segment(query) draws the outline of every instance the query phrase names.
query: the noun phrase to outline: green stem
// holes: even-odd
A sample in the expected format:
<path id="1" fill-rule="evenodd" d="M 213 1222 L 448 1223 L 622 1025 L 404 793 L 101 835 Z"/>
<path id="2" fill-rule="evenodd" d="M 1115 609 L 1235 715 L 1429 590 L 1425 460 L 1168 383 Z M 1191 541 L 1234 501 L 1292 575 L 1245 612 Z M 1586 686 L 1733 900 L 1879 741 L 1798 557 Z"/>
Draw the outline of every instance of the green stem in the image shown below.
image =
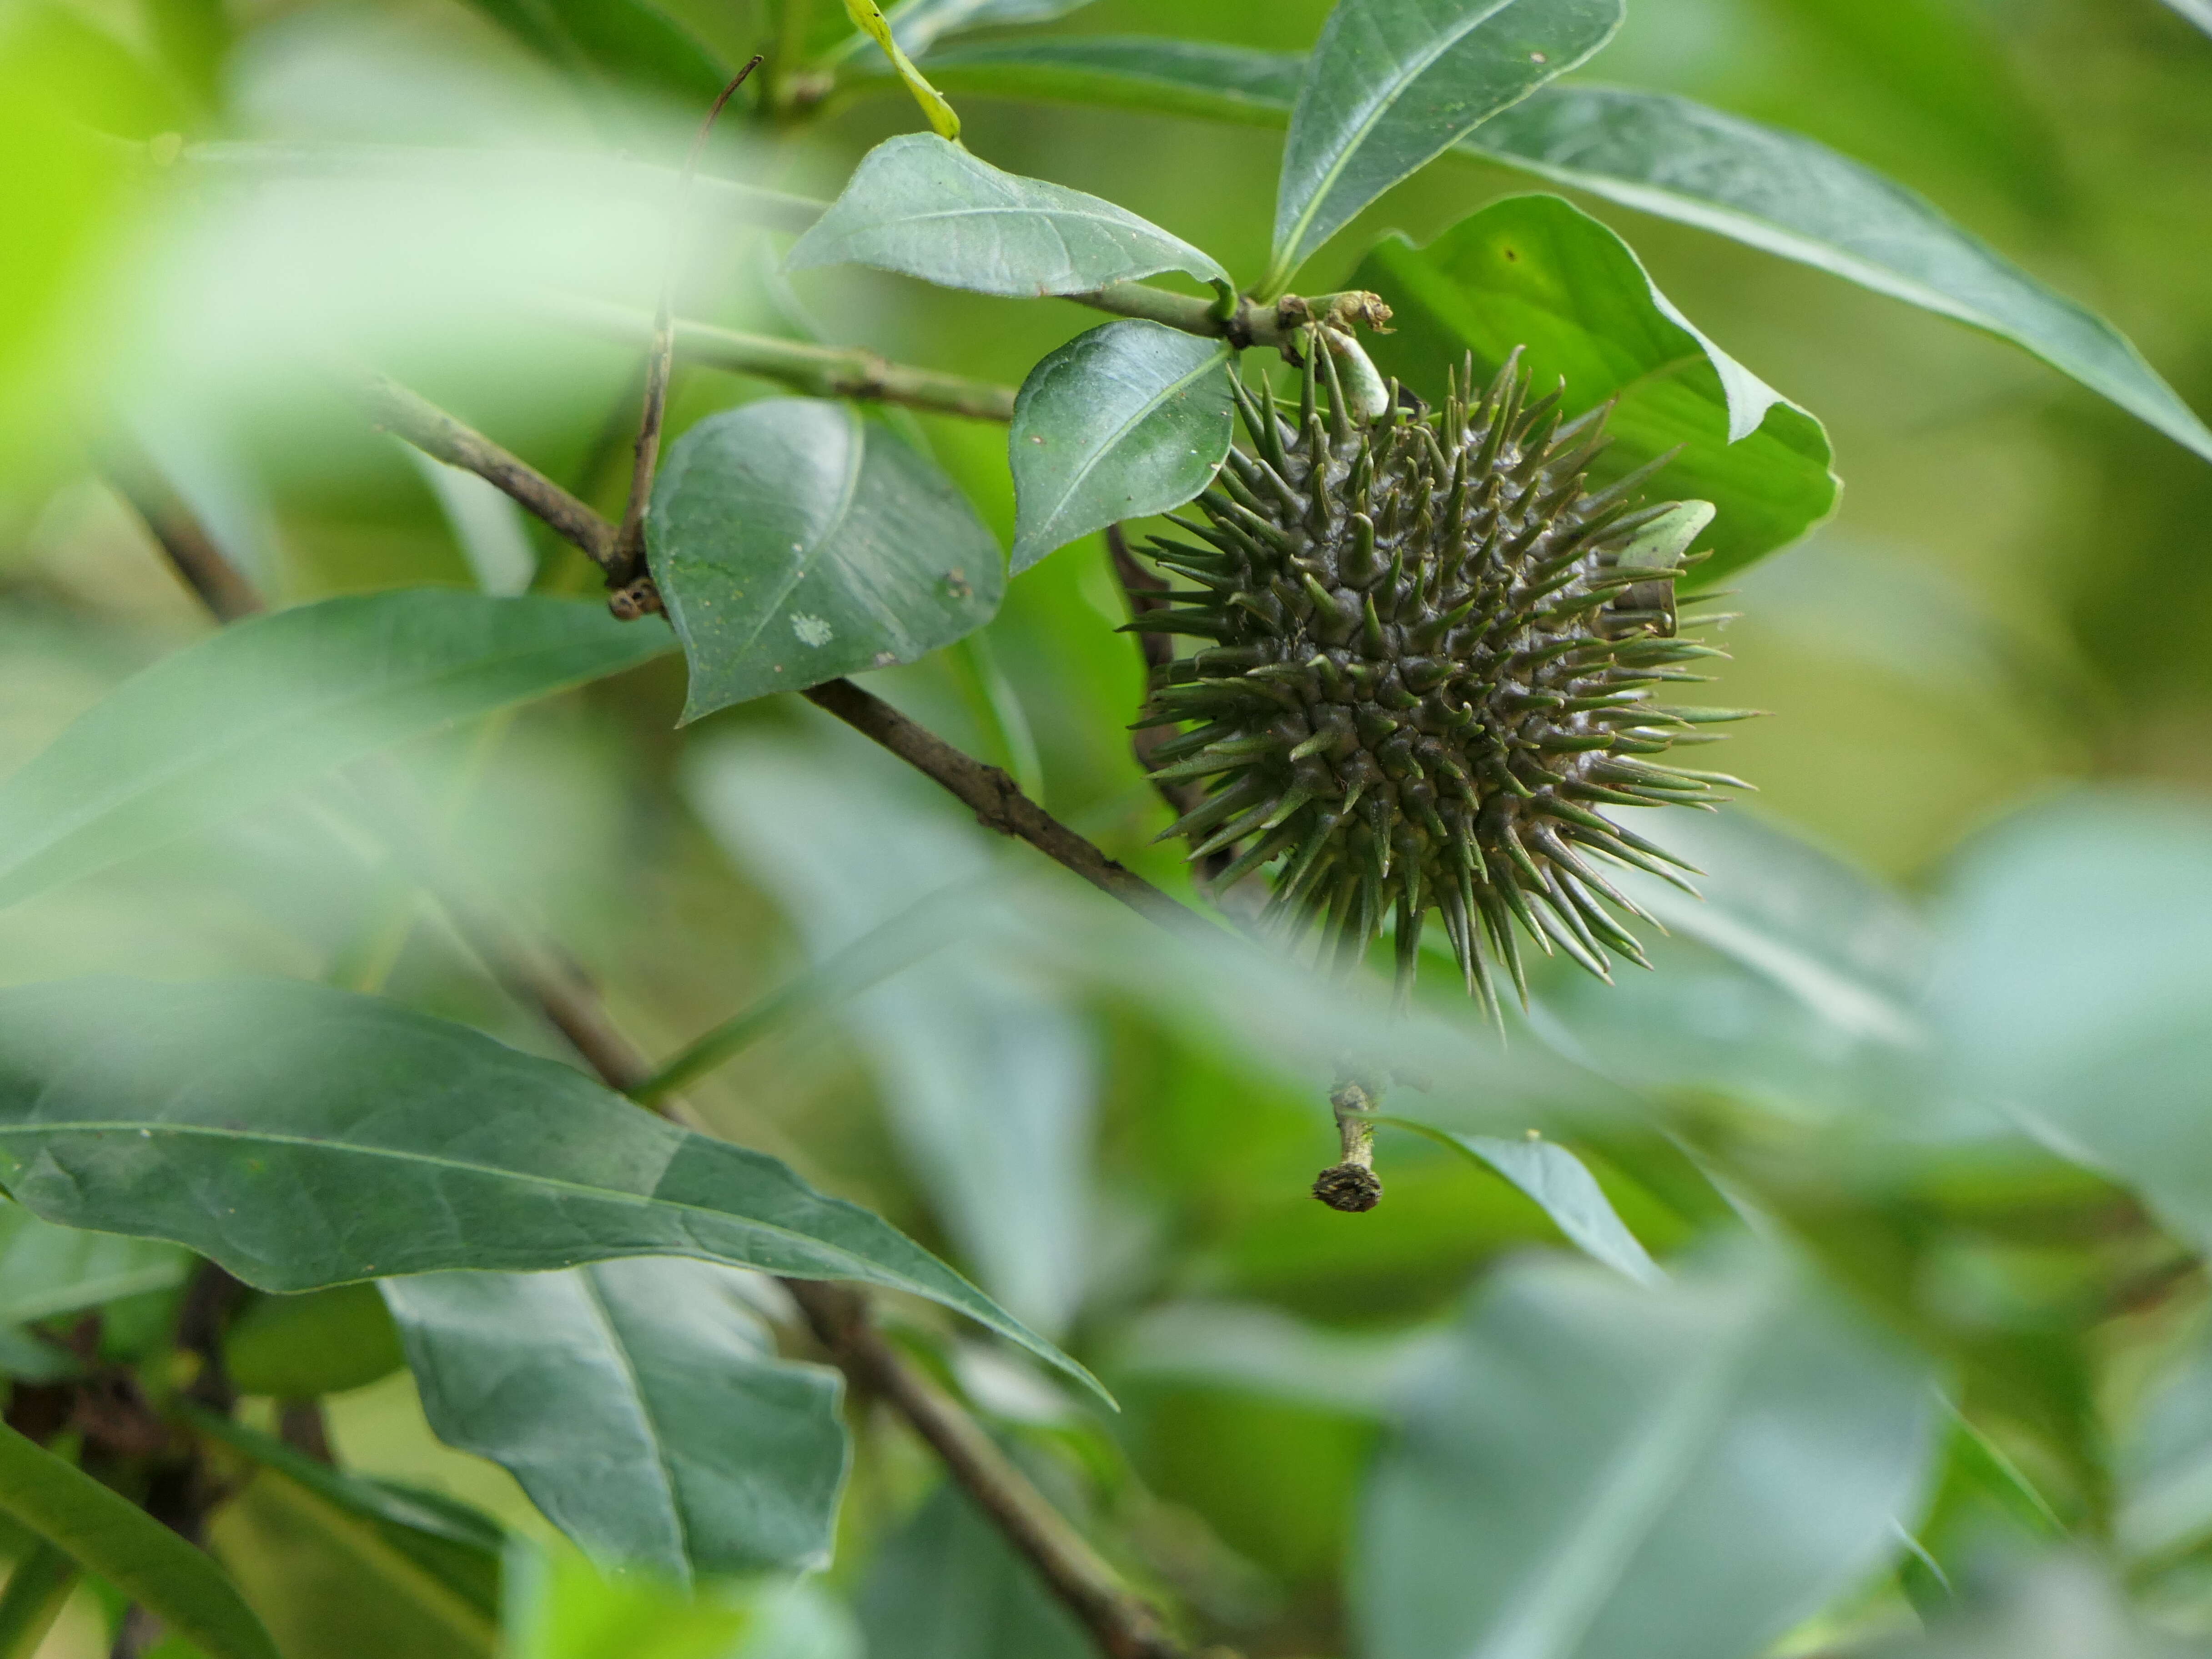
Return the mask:
<path id="1" fill-rule="evenodd" d="M 866 349 L 821 346 L 783 338 L 744 333 L 688 319 L 676 321 L 674 340 L 677 356 L 687 362 L 781 381 L 816 395 L 892 403 L 978 419 L 1006 422 L 1012 419 L 1015 394 L 1013 389 L 888 361 Z M 547 313 L 567 324 L 626 344 L 646 342 L 653 333 L 653 318 L 641 311 L 566 293 L 544 295 L 540 305 Z"/>
<path id="2" fill-rule="evenodd" d="M 848 1000 L 928 956 L 949 939 L 946 913 L 970 902 L 986 883 L 980 878 L 936 890 L 816 966 L 807 969 L 696 1039 L 646 1079 L 625 1091 L 632 1099 L 648 1106 L 723 1065 L 787 1018 Z"/>
<path id="3" fill-rule="evenodd" d="M 1357 289 L 1311 297 L 1288 295 L 1267 302 L 1240 295 L 1224 315 L 1219 299 L 1188 295 L 1143 283 L 1124 281 L 1090 292 L 1064 296 L 1101 311 L 1154 321 L 1200 337 L 1226 338 L 1237 347 L 1300 348 L 1303 337 L 1317 321 L 1348 339 L 1354 325 L 1377 326 L 1388 321 L 1392 313 L 1376 295 Z"/>
<path id="4" fill-rule="evenodd" d="M 80 1571 L 75 1560 L 40 1537 L 17 1559 L 0 1597 L 0 1659 L 30 1659 L 37 1653 L 76 1585 Z"/>

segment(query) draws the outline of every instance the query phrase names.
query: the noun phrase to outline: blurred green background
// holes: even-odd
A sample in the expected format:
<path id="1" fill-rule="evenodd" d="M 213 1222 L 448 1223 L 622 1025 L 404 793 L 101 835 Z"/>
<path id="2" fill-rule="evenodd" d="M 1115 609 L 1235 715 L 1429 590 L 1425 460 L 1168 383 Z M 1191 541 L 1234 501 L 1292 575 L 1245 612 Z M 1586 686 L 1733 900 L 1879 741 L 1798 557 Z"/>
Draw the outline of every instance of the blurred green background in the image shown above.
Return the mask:
<path id="1" fill-rule="evenodd" d="M 576 88 L 459 0 L 282 4 L 256 0 L 9 1 L 0 36 L 0 773 L 21 764 L 123 678 L 210 626 L 87 459 L 86 437 L 124 429 L 158 459 L 274 602 L 416 582 L 585 587 L 576 555 L 365 427 L 321 353 L 373 356 L 602 506 L 618 512 L 636 352 L 565 333 L 513 299 L 529 274 L 649 305 L 664 240 L 650 211 L 573 210 L 555 168 L 531 174 L 545 199 L 514 219 L 453 167 L 450 192 L 256 193 L 200 144 L 221 141 L 607 148 L 672 161 L 696 111 Z M 1717 702 L 1770 712 L 1731 736 L 1725 764 L 1761 792 L 1751 807 L 1912 893 L 1934 891 L 1960 844 L 2011 811 L 2084 780 L 2191 793 L 2212 786 L 2212 468 L 2009 347 L 1749 249 L 1589 201 L 1635 245 L 1662 289 L 1721 346 L 1827 423 L 1847 489 L 1833 523 L 1743 576 Z M 1389 1155 L 1389 1202 L 1352 1225 L 1304 1196 L 1334 1139 L 1320 1101 L 1150 1009 L 981 950 L 776 1034 L 692 1092 L 712 1127 L 781 1156 L 972 1267 L 1024 1316 L 1108 1345 L 1146 1304 L 1189 1297 L 1248 1299 L 1347 1332 L 1437 1313 L 1497 1251 L 1554 1236 L 1537 1210 L 1480 1171 L 1408 1142 Z M 916 781 L 791 698 L 743 708 L 678 732 L 681 665 L 671 660 L 410 756 L 477 869 L 585 965 L 644 1047 L 667 1053 L 932 887 L 1024 866 Z M 2212 41 L 2153 0 L 1647 0 L 1593 72 L 1796 127 L 1913 185 L 2041 277 L 2113 319 L 2197 410 L 2212 406 Z M 1375 1426 L 1364 1415 L 1172 1381 L 1133 1383 L 1110 1441 L 975 1353 L 969 1389 L 1032 1431 L 1041 1460 L 1111 1516 L 1139 1574 L 1169 1585 L 1254 1655 L 1338 1651 L 1345 1544 Z M 550 1051 L 361 847 L 299 801 L 0 915 L 0 975 L 275 973 L 372 986 Z M 1036 780 L 1052 809 L 1161 880 L 1177 879 L 1125 736 L 1142 684 L 1104 548 L 1092 538 L 1021 578 L 980 641 L 870 682 L 958 744 Z M 1115 199 L 1256 276 L 1270 224 L 1279 133 L 1164 117 L 967 99 L 967 142 L 985 158 Z M 680 291 L 690 315 L 830 338 L 1006 385 L 1095 318 L 1071 305 L 991 301 L 851 270 L 775 276 L 774 237 L 695 237 Z M 505 1475 L 432 1442 L 403 1373 L 333 1402 L 341 1449 L 362 1468 L 441 1486 L 544 1534 Z M 710 150 L 708 170 L 827 196 L 870 143 L 915 124 L 911 105 L 882 95 L 799 129 L 733 121 Z M 1321 0 L 1096 0 L 1053 27 L 1304 50 L 1327 11 Z M 1331 289 L 1385 228 L 1426 239 L 1522 180 L 1448 159 L 1382 199 L 1308 269 L 1305 291 Z M 852 1589 L 927 1484 L 927 1470 L 887 1434 L 865 1448 L 836 1583 Z M 1012 525 L 1000 428 L 896 416 L 968 489 L 1003 539 Z M 669 8 L 732 59 L 766 44 L 754 7 L 690 0 Z M 770 387 L 700 370 L 680 378 L 672 428 Z M 1616 1200 L 1656 1251 L 1691 1228 L 1626 1179 Z M 1004 1096 L 1003 1167 L 962 1167 L 957 1145 Z M 1662 958 L 1662 981 L 1695 982 L 1687 946 Z"/>

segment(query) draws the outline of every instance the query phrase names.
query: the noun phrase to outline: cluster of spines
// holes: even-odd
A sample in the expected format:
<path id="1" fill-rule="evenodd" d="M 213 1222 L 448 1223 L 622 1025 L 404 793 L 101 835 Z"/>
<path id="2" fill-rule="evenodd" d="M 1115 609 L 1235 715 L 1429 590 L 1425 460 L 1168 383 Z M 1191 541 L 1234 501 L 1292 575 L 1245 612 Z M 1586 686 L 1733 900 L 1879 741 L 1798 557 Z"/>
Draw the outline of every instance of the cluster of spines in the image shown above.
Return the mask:
<path id="1" fill-rule="evenodd" d="M 1234 450 L 1195 519 L 1174 519 L 1197 540 L 1155 542 L 1158 563 L 1198 585 L 1132 625 L 1212 642 L 1172 665 L 1155 690 L 1145 723 L 1192 723 L 1153 752 L 1158 778 L 1212 778 L 1212 793 L 1165 834 L 1191 836 L 1194 859 L 1244 846 L 1214 880 L 1223 887 L 1281 859 L 1264 918 L 1297 936 L 1324 925 L 1340 964 L 1358 960 L 1394 909 L 1400 987 L 1410 983 L 1426 911 L 1438 910 L 1469 991 L 1497 1008 L 1488 957 L 1527 991 L 1516 930 L 1605 975 L 1609 949 L 1642 963 L 1640 946 L 1600 901 L 1650 921 L 1591 860 L 1601 857 L 1681 883 L 1680 860 L 1598 814 L 1600 805 L 1705 805 L 1727 776 L 1659 764 L 1653 757 L 1741 712 L 1652 705 L 1652 684 L 1704 678 L 1688 665 L 1718 651 L 1673 635 L 1672 571 L 1620 563 L 1620 555 L 1674 503 L 1635 508 L 1633 493 L 1667 458 L 1592 493 L 1585 469 L 1604 446 L 1604 408 L 1564 421 L 1559 392 L 1532 401 L 1516 356 L 1478 398 L 1469 362 L 1433 419 L 1394 399 L 1378 420 L 1353 419 L 1327 351 L 1310 352 L 1294 423 L 1267 392 L 1232 383 L 1252 450 Z"/>

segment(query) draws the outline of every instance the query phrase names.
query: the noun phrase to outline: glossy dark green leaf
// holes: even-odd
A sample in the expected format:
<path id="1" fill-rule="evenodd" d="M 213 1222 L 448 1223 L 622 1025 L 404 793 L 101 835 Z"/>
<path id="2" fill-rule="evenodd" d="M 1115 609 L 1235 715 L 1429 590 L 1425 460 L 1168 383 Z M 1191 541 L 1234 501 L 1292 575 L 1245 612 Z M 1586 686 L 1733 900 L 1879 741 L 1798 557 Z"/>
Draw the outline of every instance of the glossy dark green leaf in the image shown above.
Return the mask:
<path id="1" fill-rule="evenodd" d="M 204 1650 L 208 1659 L 281 1659 L 267 1631 L 213 1560 L 131 1502 L 9 1428 L 0 1426 L 0 1510 L 145 1607 Z"/>
<path id="2" fill-rule="evenodd" d="M 868 153 L 830 209 L 794 244 L 786 263 L 794 270 L 857 262 L 946 286 L 1014 298 L 1077 294 L 1168 270 L 1183 271 L 1202 281 L 1228 284 L 1228 274 L 1210 256 L 1123 208 L 1080 191 L 1004 172 L 953 142 L 926 132 L 893 136 Z"/>
<path id="3" fill-rule="evenodd" d="M 1018 504 L 1012 569 L 1018 574 L 1062 545 L 1121 520 L 1173 509 L 1194 499 L 1207 484 L 1228 453 L 1233 417 L 1226 342 L 1205 339 L 1152 322 L 1128 319 L 1092 329 L 1049 355 L 1033 369 L 1019 392 L 1012 427 L 1010 456 Z"/>
<path id="4" fill-rule="evenodd" d="M 375 1596 L 400 1626 L 350 1632 L 349 1651 L 368 1653 L 362 1640 L 402 1640 L 468 1652 L 487 1651 L 495 1633 L 507 1534 L 492 1518 L 450 1498 L 397 1487 L 331 1467 L 234 1419 L 195 1410 L 188 1413 L 193 1427 L 259 1468 L 246 1493 L 254 1512 L 245 1516 L 226 1514 L 215 1542 L 273 1628 L 284 1634 L 288 1658 L 307 1644 L 299 1638 L 319 1623 L 328 1630 L 326 1577 L 334 1571 L 358 1579 L 352 1594 Z M 255 1550 L 240 1535 L 241 1530 L 275 1547 Z"/>
<path id="5" fill-rule="evenodd" d="M 163 659 L 122 684 L 0 786 L 0 904 L 9 903 L 245 811 L 371 752 L 416 736 L 631 667 L 672 648 L 665 633 L 615 622 L 600 605 L 544 598 L 492 599 L 460 590 L 422 588 L 333 599 L 237 623 Z"/>
<path id="6" fill-rule="evenodd" d="M 1534 1135 L 1519 1139 L 1454 1133 L 1427 1128 L 1416 1115 L 1387 1115 L 1381 1121 L 1417 1131 L 1460 1152 L 1512 1184 L 1544 1211 L 1568 1240 L 1587 1255 L 1635 1282 L 1648 1285 L 1665 1282 L 1665 1276 L 1621 1218 L 1588 1168 L 1567 1147 Z"/>
<path id="7" fill-rule="evenodd" d="M 966 29 L 1034 23 L 1048 21 L 1080 9 L 1091 0 L 906 0 L 887 10 L 887 17 L 902 49 L 918 58 L 939 40 Z"/>
<path id="8" fill-rule="evenodd" d="M 532 1272 L 626 1256 L 679 1255 L 801 1277 L 860 1279 L 942 1301 L 1087 1377 L 952 1271 L 866 1209 L 817 1194 L 775 1158 L 677 1128 L 564 1066 L 517 1053 L 478 1033 L 378 1000 L 291 981 L 229 981 L 184 986 L 96 978 L 0 992 L 0 1177 L 16 1200 L 50 1219 L 173 1240 L 199 1250 L 256 1287 L 279 1291 L 458 1267 Z"/>
<path id="9" fill-rule="evenodd" d="M 936 465 L 839 402 L 777 398 L 744 405 L 702 420 L 673 447 L 661 470 L 647 528 L 650 567 L 691 668 L 685 720 L 777 690 L 798 690 L 854 672 L 912 660 L 985 624 L 995 612 L 1005 585 L 1001 550 L 957 487 Z"/>
<path id="10" fill-rule="evenodd" d="M 2043 284 L 1948 218 L 1927 199 L 1817 142 L 1667 94 L 1582 85 L 1546 87 L 1485 123 L 1455 146 L 1459 152 L 1707 230 L 1815 268 L 2008 339 L 2196 452 L 2212 459 L 2212 432 L 2110 323 Z M 1281 121 L 1296 94 L 1301 61 L 1296 56 L 1169 40 L 1073 39 L 963 45 L 933 55 L 930 71 L 950 90 L 1117 104 L 1239 121 Z"/>
<path id="11" fill-rule="evenodd" d="M 550 63 L 589 83 L 608 82 L 703 110 L 727 83 L 731 71 L 694 33 L 649 0 L 473 0 L 479 9 Z"/>
<path id="12" fill-rule="evenodd" d="M 1533 194 L 1495 202 L 1419 249 L 1398 235 L 1382 241 L 1354 272 L 1351 286 L 1379 291 L 1393 307 L 1392 331 L 1369 343 L 1378 367 L 1432 400 L 1443 395 L 1443 371 L 1472 352 L 1478 376 L 1486 381 L 1518 346 L 1540 391 L 1563 381 L 1570 415 L 1613 402 L 1607 428 L 1614 440 L 1594 471 L 1600 481 L 1620 477 L 1674 450 L 1680 455 L 1650 481 L 1650 497 L 1710 501 L 1718 516 L 1696 543 L 1715 554 L 1699 576 L 1723 574 L 1796 539 L 1833 512 L 1839 489 L 1823 428 L 1707 339 L 1660 293 L 1628 245 L 1607 227 L 1559 197 Z"/>
<path id="13" fill-rule="evenodd" d="M 1581 1264 L 1552 1261 L 1508 1267 L 1478 1295 L 1450 1347 L 1437 1354 L 1407 1403 L 1401 1431 L 1374 1470 L 1356 1572 L 1357 1618 L 1368 1651 L 1399 1659 L 1463 1659 L 1473 1653 L 1529 1659 L 1747 1659 L 1876 1565 L 1894 1541 L 1894 1519 L 1914 1502 L 1932 1450 L 1933 1395 L 1925 1369 L 1893 1351 L 1799 1278 L 1767 1261 L 1651 1289 Z"/>
<path id="14" fill-rule="evenodd" d="M 1618 29 L 1624 15 L 1621 0 L 1338 0 L 1308 64 L 1290 119 L 1277 200 L 1273 261 L 1261 293 L 1279 293 L 1307 257 L 1369 204 L 1502 110 L 1591 57 Z"/>
<path id="15" fill-rule="evenodd" d="M 860 1594 L 859 1607 L 869 1659 L 1088 1659 L 1096 1650 L 1085 1632 L 964 1493 L 949 1483 L 939 1486 L 898 1532 L 880 1547 Z"/>
<path id="16" fill-rule="evenodd" d="M 429 1422 L 442 1440 L 506 1467 L 546 1516 L 594 1558 L 678 1579 L 827 1565 L 848 1455 L 836 1372 L 782 1360 L 745 1297 L 743 1276 L 711 1263 L 665 1257 L 603 1262 L 555 1274 L 436 1273 L 383 1282 Z"/>
<path id="17" fill-rule="evenodd" d="M 361 1283 L 290 1296 L 264 1297 L 254 1301 L 226 1329 L 223 1347 L 226 1370 L 240 1393 L 289 1399 L 311 1399 L 366 1386 L 398 1370 L 404 1362 L 397 1331 L 374 1286 Z"/>

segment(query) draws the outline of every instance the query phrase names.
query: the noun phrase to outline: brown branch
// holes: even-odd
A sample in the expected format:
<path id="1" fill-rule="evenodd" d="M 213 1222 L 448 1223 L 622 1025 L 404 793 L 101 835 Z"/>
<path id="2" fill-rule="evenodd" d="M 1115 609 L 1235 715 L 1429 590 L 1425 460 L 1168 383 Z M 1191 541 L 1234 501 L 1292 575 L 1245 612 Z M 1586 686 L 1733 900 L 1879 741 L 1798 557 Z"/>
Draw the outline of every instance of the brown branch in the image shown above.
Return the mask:
<path id="1" fill-rule="evenodd" d="M 1077 1528 L 1048 1502 L 971 1415 L 895 1350 L 870 1317 L 866 1297 L 841 1284 L 786 1280 L 812 1331 L 857 1388 L 888 1401 L 930 1446 L 1008 1540 L 1028 1559 L 1059 1599 L 1082 1620 L 1110 1659 L 1182 1659 L 1188 1650 L 1168 1632 L 1157 1610 L 1132 1591 Z"/>
<path id="2" fill-rule="evenodd" d="M 368 378 L 360 390 L 374 424 L 446 464 L 475 473 L 500 489 L 612 574 L 616 564 L 616 527 L 590 507 L 512 453 L 394 380 L 380 375 Z"/>
<path id="3" fill-rule="evenodd" d="M 891 1348 L 867 1317 L 866 1297 L 848 1286 L 787 1279 L 781 1281 L 853 1384 L 888 1400 L 945 1462 L 947 1470 L 1025 1557 L 1111 1659 L 1188 1659 L 1188 1650 L 1170 1637 L 1158 1611 L 1129 1588 L 963 1409 Z M 374 815 L 451 916 L 458 933 L 503 988 L 560 1030 L 605 1084 L 624 1093 L 653 1076 L 653 1066 L 610 1019 L 590 987 L 516 934 L 452 877 L 430 838 L 414 831 L 404 811 L 391 805 Z M 975 808 L 982 822 L 1036 843 L 1142 914 L 1164 906 L 1179 925 L 1202 926 L 1198 918 L 1111 860 L 1028 800 L 1003 773 L 962 754 L 851 684 L 840 681 L 850 714 L 817 696 L 815 699 L 896 753 L 921 755 L 944 772 L 921 768 Z M 444 447 L 428 452 L 465 467 L 472 459 L 494 458 L 511 480 L 491 479 L 532 512 L 540 499 L 568 501 L 589 520 L 545 521 L 587 551 L 611 544 L 612 526 L 500 448 L 390 382 L 384 401 L 406 420 L 389 428 L 411 441 L 410 426 L 435 437 Z"/>
<path id="4" fill-rule="evenodd" d="M 1002 385 L 896 362 L 862 348 L 829 346 L 744 332 L 679 317 L 674 322 L 674 347 L 679 362 L 774 380 L 821 396 L 884 402 L 999 422 L 1011 422 L 1016 392 Z M 647 313 L 577 295 L 549 292 L 534 299 L 533 307 L 550 319 L 609 340 L 629 344 L 650 337 L 653 320 Z"/>
<path id="5" fill-rule="evenodd" d="M 1115 860 L 1032 801 L 1004 770 L 975 760 L 848 679 L 836 679 L 805 690 L 803 696 L 922 772 L 966 804 L 985 828 L 1026 842 L 1133 911 L 1180 933 L 1217 932 L 1201 917 Z"/>
<path id="6" fill-rule="evenodd" d="M 260 610 L 260 598 L 218 547 L 194 513 L 136 442 L 119 432 L 111 432 L 100 442 L 94 458 L 97 469 L 113 490 L 137 513 L 164 551 L 173 570 L 213 615 L 228 623 Z"/>
<path id="7" fill-rule="evenodd" d="M 644 530 L 659 451 L 674 354 L 673 301 L 684 243 L 684 210 L 700 156 L 724 107 L 763 58 L 756 54 L 720 93 L 696 131 L 679 173 L 671 215 L 668 250 L 655 313 L 629 495 L 615 543 L 616 563 L 609 573 L 610 584 L 618 586 L 635 582 L 645 573 Z"/>

